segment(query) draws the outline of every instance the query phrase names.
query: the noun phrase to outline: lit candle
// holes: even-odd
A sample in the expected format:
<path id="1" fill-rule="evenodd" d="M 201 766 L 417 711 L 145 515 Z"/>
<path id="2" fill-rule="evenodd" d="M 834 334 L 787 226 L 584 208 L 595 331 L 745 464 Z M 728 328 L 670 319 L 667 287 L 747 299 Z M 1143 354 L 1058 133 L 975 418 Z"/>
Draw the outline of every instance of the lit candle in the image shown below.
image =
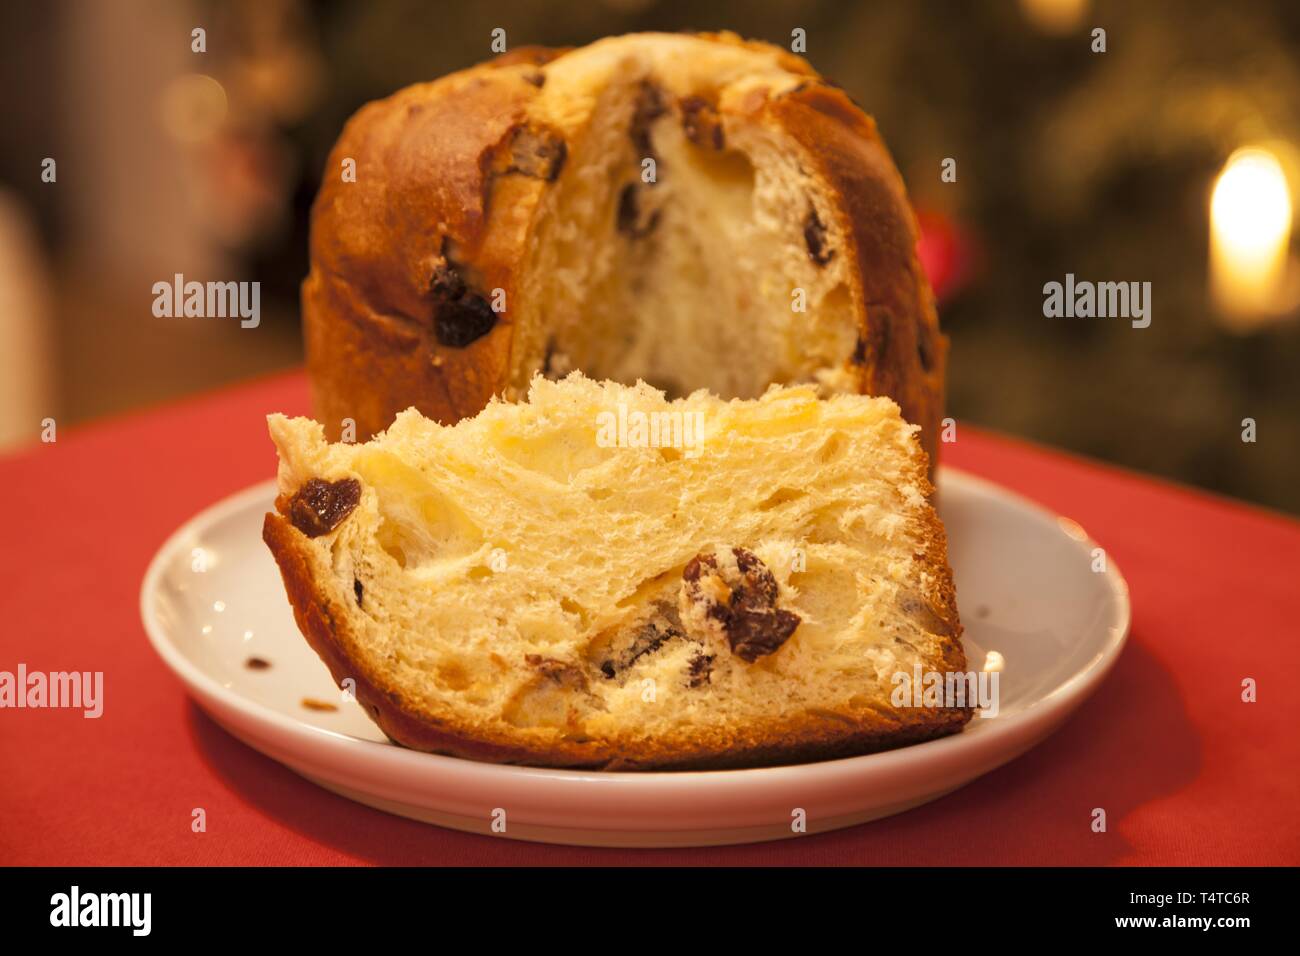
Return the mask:
<path id="1" fill-rule="evenodd" d="M 1218 308 L 1233 325 L 1248 327 L 1279 311 L 1285 277 L 1292 216 L 1292 207 L 1285 174 L 1276 157 L 1265 149 L 1251 148 L 1236 151 L 1229 159 L 1214 186 L 1210 208 L 1211 225 L 1210 246 L 1211 291 Z"/>

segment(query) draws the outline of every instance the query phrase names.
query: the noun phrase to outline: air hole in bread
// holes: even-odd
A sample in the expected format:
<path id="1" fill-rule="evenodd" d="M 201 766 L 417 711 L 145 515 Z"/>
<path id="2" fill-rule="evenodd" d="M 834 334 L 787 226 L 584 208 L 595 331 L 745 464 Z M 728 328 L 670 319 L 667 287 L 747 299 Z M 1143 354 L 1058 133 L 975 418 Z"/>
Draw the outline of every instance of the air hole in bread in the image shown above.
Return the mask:
<path id="1" fill-rule="evenodd" d="M 686 154 L 690 157 L 693 172 L 704 178 L 710 184 L 717 188 L 729 191 L 731 199 L 738 203 L 742 198 L 751 199 L 756 183 L 756 170 L 747 156 L 740 151 L 730 150 L 715 152 L 694 152 Z M 744 208 L 739 206 L 734 210 L 739 213 L 747 212 Z"/>
<path id="2" fill-rule="evenodd" d="M 842 454 L 844 447 L 844 442 L 841 436 L 837 433 L 831 435 L 826 441 L 818 450 L 816 454 L 818 460 L 823 463 L 828 463 L 835 460 Z"/>
<path id="3" fill-rule="evenodd" d="M 438 680 L 443 687 L 456 692 L 464 691 L 472 685 L 473 681 L 463 666 L 456 662 L 439 664 L 436 671 Z"/>
<path id="4" fill-rule="evenodd" d="M 807 493 L 803 490 L 783 487 L 778 489 L 758 504 L 760 510 L 771 510 L 780 506 L 806 497 Z"/>
<path id="5" fill-rule="evenodd" d="M 594 702 L 587 694 L 586 676 L 576 665 L 537 655 L 526 655 L 525 664 L 536 673 L 531 681 L 519 689 L 504 706 L 503 717 L 508 723 L 520 727 L 572 728 L 579 731 L 581 718 L 592 709 Z"/>
<path id="6" fill-rule="evenodd" d="M 366 484 L 376 491 L 380 520 L 376 536 L 382 548 L 403 568 L 462 558 L 478 550 L 485 543 L 482 531 L 454 502 L 451 497 L 439 490 L 417 470 L 388 452 L 370 450 L 357 456 L 354 465 Z"/>
<path id="7" fill-rule="evenodd" d="M 586 631 L 590 625 L 591 615 L 587 608 L 578 602 L 566 597 L 560 597 L 559 604 L 561 610 L 577 618 L 577 631 L 581 633 Z"/>
<path id="8" fill-rule="evenodd" d="M 681 567 L 676 567 L 659 573 L 653 576 L 640 580 L 635 587 L 616 603 L 619 608 L 647 605 L 653 597 L 664 591 L 675 588 L 681 572 Z"/>
<path id="9" fill-rule="evenodd" d="M 843 501 L 815 508 L 806 519 L 804 529 L 808 542 L 814 544 L 832 543 L 842 538 L 846 530 L 845 517 L 849 506 Z"/>
<path id="10" fill-rule="evenodd" d="M 503 429 L 493 436 L 493 449 L 519 468 L 544 476 L 560 484 L 567 484 L 576 476 L 601 464 L 608 456 L 608 451 L 590 440 L 598 427 L 595 422 L 574 423 L 564 434 L 536 435 L 525 429 L 511 431 Z"/>
<path id="11" fill-rule="evenodd" d="M 801 630 L 801 639 L 815 642 L 818 636 L 824 633 L 828 622 L 843 622 L 854 618 L 862 604 L 862 588 L 857 579 L 856 571 L 837 566 L 834 562 L 814 555 L 808 556 L 806 570 L 791 574 L 787 585 L 799 595 L 794 605 L 805 620 Z"/>

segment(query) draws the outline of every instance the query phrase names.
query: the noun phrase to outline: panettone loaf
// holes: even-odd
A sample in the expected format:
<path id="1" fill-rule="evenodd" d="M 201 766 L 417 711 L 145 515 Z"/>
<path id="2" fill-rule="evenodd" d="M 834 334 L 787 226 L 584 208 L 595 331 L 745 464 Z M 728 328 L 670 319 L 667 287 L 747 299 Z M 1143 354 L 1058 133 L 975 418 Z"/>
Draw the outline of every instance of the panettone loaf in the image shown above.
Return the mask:
<path id="1" fill-rule="evenodd" d="M 818 400 L 814 386 L 774 387 L 757 400 L 724 402 L 701 391 L 672 403 L 653 387 L 599 384 L 574 373 L 559 382 L 536 377 L 520 403 L 493 401 L 478 416 L 444 427 L 409 409 L 382 435 L 366 444 L 328 443 L 318 422 L 272 415 L 269 426 L 280 455 L 278 513 L 268 514 L 263 534 L 279 564 L 300 627 L 340 684 L 351 677 L 359 701 L 393 739 L 414 748 L 491 761 L 615 769 L 740 767 L 845 756 L 912 743 L 960 730 L 972 713 L 966 706 L 894 706 L 898 674 L 963 672 L 966 668 L 943 530 L 930 504 L 925 455 L 892 400 L 849 395 Z"/>
<path id="2" fill-rule="evenodd" d="M 310 274 L 303 287 L 305 336 L 318 416 L 333 439 L 349 419 L 362 439 L 384 428 L 408 405 L 445 424 L 478 412 L 494 394 L 518 398 L 536 372 L 554 378 L 572 369 L 630 384 L 642 379 L 677 396 L 704 387 L 723 397 L 755 398 L 771 383 L 813 383 L 821 394 L 858 393 L 889 396 L 916 425 L 933 461 L 941 412 L 946 347 L 915 251 L 917 232 L 900 177 L 870 118 L 801 58 L 774 46 L 727 35 L 639 34 L 610 38 L 576 50 L 519 49 L 475 68 L 411 87 L 363 108 L 350 120 L 330 158 L 313 213 Z"/>

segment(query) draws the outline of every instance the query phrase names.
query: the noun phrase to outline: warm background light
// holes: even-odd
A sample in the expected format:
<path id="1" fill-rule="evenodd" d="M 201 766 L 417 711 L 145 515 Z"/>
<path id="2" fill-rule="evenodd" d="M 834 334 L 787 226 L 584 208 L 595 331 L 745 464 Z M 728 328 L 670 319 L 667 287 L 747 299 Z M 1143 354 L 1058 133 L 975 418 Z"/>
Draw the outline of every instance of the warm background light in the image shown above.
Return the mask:
<path id="1" fill-rule="evenodd" d="M 227 95 L 221 83 L 212 77 L 204 74 L 186 74 L 173 78 L 163 90 L 160 99 L 161 118 L 164 129 L 179 142 L 186 144 L 197 144 L 209 141 L 217 134 L 228 113 Z"/>
<path id="2" fill-rule="evenodd" d="M 1020 0 L 1021 11 L 1033 25 L 1044 32 L 1054 34 L 1063 34 L 1071 32 L 1078 27 L 1089 7 L 1089 0 Z"/>
<path id="3" fill-rule="evenodd" d="M 1211 278 L 1213 295 L 1220 310 L 1237 325 L 1250 326 L 1278 311 L 1285 280 L 1292 215 L 1289 191 L 1283 166 L 1271 152 L 1256 147 L 1234 152 L 1216 182 L 1211 199 Z"/>

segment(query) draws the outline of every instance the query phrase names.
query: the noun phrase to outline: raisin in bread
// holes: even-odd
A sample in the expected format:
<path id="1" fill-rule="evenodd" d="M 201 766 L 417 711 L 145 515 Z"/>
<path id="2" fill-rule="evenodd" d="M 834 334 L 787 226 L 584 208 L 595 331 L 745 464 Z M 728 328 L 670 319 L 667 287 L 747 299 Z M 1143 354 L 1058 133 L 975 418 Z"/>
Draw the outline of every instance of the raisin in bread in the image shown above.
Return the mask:
<path id="1" fill-rule="evenodd" d="M 359 701 L 391 738 L 413 748 L 491 761 L 615 769 L 739 767 L 830 758 L 898 746 L 958 731 L 971 716 L 968 708 L 892 707 L 896 673 L 963 671 L 966 667 L 942 527 L 930 505 L 925 455 L 892 400 L 845 395 L 819 400 L 812 386 L 774 387 L 758 399 L 722 401 L 702 391 L 673 402 L 648 385 L 599 384 L 574 373 L 560 382 L 535 378 L 524 403 L 491 402 L 478 416 L 444 427 L 409 409 L 382 435 L 364 444 L 328 443 L 318 422 L 272 415 L 269 428 L 280 455 L 278 513 L 267 514 L 263 535 L 279 564 L 299 626 L 340 684 L 351 677 Z"/>
<path id="2" fill-rule="evenodd" d="M 520 396 L 536 372 L 558 378 L 571 369 L 627 383 L 644 380 L 679 396 L 703 387 L 723 397 L 759 397 L 770 383 L 813 383 L 821 394 L 860 393 L 893 397 L 934 461 L 947 349 L 915 250 L 917 231 L 900 177 L 871 119 L 842 92 L 787 50 L 725 34 L 640 34 L 609 38 L 575 50 L 520 49 L 469 70 L 408 88 L 363 108 L 348 123 L 328 162 L 313 214 L 310 273 L 303 287 L 304 328 L 317 415 L 333 439 L 349 419 L 362 439 L 388 426 L 397 412 L 411 406 L 446 424 L 476 413 L 495 395 Z"/>

